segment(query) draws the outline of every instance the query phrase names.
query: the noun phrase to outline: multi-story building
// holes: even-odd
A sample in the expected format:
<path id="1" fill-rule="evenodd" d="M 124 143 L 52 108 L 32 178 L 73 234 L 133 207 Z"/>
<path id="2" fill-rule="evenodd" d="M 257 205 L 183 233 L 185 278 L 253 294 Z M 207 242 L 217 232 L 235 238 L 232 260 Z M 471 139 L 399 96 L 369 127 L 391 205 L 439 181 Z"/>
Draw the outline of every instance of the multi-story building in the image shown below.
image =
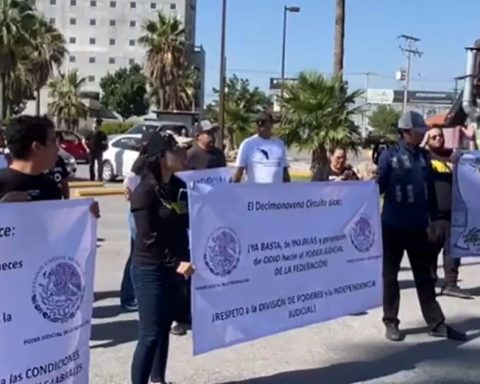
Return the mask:
<path id="1" fill-rule="evenodd" d="M 119 69 L 135 63 L 143 64 L 146 49 L 137 41 L 142 34 L 142 27 L 147 20 L 156 18 L 159 11 L 166 15 L 176 17 L 183 23 L 185 30 L 185 37 L 192 52 L 188 56 L 200 75 L 199 101 L 203 102 L 203 94 L 205 53 L 202 48 L 195 46 L 195 40 L 196 0 L 35 0 L 36 8 L 65 35 L 69 55 L 64 65 L 64 70 L 78 69 L 80 75 L 88 80 L 83 91 L 92 92 L 100 92 L 99 84 L 102 77 Z"/>

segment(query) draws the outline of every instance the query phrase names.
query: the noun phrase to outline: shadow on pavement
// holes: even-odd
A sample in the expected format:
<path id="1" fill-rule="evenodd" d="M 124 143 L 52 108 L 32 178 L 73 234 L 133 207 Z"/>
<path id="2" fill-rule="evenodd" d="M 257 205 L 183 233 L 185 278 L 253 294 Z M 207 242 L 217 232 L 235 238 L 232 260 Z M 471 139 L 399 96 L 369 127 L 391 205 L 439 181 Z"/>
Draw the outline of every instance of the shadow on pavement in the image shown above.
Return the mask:
<path id="1" fill-rule="evenodd" d="M 120 291 L 116 290 L 117 291 L 109 291 L 95 292 L 94 295 L 94 301 L 96 302 L 112 298 L 119 298 L 120 296 Z"/>
<path id="2" fill-rule="evenodd" d="M 137 340 L 138 332 L 138 320 L 125 320 L 106 323 L 101 323 L 92 325 L 91 341 L 103 341 L 103 343 L 91 347 L 91 349 L 104 348 L 110 348 Z"/>
<path id="3" fill-rule="evenodd" d="M 98 319 L 110 318 L 115 317 L 125 312 L 122 309 L 119 305 L 109 305 L 107 306 L 97 306 L 93 308 L 93 312 L 92 317 Z"/>
<path id="4" fill-rule="evenodd" d="M 297 371 L 279 373 L 271 376 L 223 383 L 224 384 L 306 384 L 323 383 L 350 384 L 378 379 L 401 372 L 415 369 L 418 364 L 424 361 L 435 361 L 439 364 L 446 364 L 457 367 L 450 377 L 445 377 L 445 381 L 424 381 L 424 383 L 458 383 L 469 384 L 478 383 L 478 379 L 467 381 L 454 377 L 464 369 L 469 371 L 478 370 L 480 375 L 480 368 L 478 364 L 478 357 L 480 353 L 480 349 L 459 349 L 458 347 L 464 343 L 441 339 L 436 341 L 404 346 L 400 342 L 398 349 L 394 349 L 393 344 L 386 342 L 384 346 L 372 346 L 367 344 L 362 351 L 362 355 L 379 357 L 371 360 L 365 360 L 341 363 L 319 368 Z M 454 324 L 460 329 L 480 329 L 480 318 Z M 469 341 L 480 337 L 480 331 L 469 337 Z M 419 380 L 414 383 L 421 383 Z"/>

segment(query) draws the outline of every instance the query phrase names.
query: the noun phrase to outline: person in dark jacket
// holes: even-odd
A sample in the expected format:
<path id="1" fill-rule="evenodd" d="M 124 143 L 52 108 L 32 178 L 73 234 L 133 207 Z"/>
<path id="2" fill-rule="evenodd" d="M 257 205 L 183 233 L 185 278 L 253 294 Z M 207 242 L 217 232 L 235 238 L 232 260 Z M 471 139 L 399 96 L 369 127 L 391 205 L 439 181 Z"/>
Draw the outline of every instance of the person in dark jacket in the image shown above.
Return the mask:
<path id="1" fill-rule="evenodd" d="M 402 115 L 398 125 L 401 136 L 399 144 L 384 150 L 379 160 L 379 176 L 378 180 L 380 193 L 384 195 L 382 218 L 382 226 L 384 255 L 383 260 L 383 282 L 384 288 L 383 305 L 384 314 L 383 321 L 386 327 L 386 337 L 393 341 L 401 341 L 405 336 L 400 332 L 398 318 L 400 295 L 398 276 L 404 252 L 408 255 L 414 277 L 423 316 L 429 327 L 430 336 L 466 340 L 466 335 L 446 325 L 444 315 L 436 299 L 435 280 L 431 273 L 428 255 L 428 230 L 430 223 L 438 219 L 438 211 L 428 152 L 419 146 L 427 129 L 422 115 L 411 111 Z"/>
<path id="2" fill-rule="evenodd" d="M 133 255 L 132 274 L 139 311 L 139 337 L 133 359 L 131 376 L 133 384 L 147 384 L 150 378 L 151 383 L 166 383 L 165 376 L 169 345 L 169 334 L 172 323 L 180 309 L 176 306 L 184 301 L 177 298 L 183 288 L 182 279 L 189 278 L 193 271 L 193 267 L 189 261 L 187 194 L 185 183 L 173 174 L 185 169 L 186 150 L 182 147 L 192 139 L 178 137 L 166 132 L 152 132 L 147 142 L 145 150 L 145 168 L 141 175 L 141 181 L 132 194 L 130 202 L 136 229 L 135 250 Z"/>

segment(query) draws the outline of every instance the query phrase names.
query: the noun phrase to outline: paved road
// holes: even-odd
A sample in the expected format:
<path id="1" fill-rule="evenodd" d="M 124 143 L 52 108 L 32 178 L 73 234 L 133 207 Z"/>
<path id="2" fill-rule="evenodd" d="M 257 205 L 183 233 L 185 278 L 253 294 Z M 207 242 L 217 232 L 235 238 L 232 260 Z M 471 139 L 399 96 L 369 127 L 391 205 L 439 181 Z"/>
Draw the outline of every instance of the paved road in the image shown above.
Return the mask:
<path id="1" fill-rule="evenodd" d="M 178 384 L 335 384 L 360 383 L 434 383 L 438 384 L 467 383 L 478 383 L 480 375 L 480 336 L 479 297 L 475 302 L 441 297 L 440 301 L 450 322 L 469 333 L 471 340 L 465 343 L 433 339 L 425 335 L 410 271 L 406 267 L 401 275 L 403 289 L 401 310 L 402 326 L 410 331 L 405 342 L 397 344 L 383 340 L 383 328 L 380 323 L 381 313 L 379 309 L 361 315 L 347 317 L 334 321 L 289 332 L 283 334 L 193 358 L 192 353 L 191 335 L 184 337 L 172 337 L 168 377 Z M 119 308 L 118 289 L 129 246 L 125 216 L 126 206 L 121 197 L 99 198 L 103 216 L 100 222 L 96 278 L 96 298 L 91 343 L 92 351 L 91 384 L 124 384 L 129 382 L 129 368 L 135 343 L 137 326 L 136 315 L 122 313 Z M 464 287 L 473 287 L 476 294 L 480 296 L 480 265 L 472 264 L 462 268 L 461 273 Z"/>

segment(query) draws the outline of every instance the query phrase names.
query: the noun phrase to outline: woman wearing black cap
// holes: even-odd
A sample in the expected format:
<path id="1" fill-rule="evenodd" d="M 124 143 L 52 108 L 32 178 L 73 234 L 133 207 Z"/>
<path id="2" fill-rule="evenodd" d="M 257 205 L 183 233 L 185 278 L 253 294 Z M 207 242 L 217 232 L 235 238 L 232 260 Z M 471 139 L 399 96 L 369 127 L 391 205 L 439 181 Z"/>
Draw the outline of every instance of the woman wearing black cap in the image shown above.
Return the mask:
<path id="1" fill-rule="evenodd" d="M 165 383 L 165 375 L 169 344 L 169 331 L 177 309 L 179 291 L 182 287 L 181 279 L 189 277 L 193 272 L 193 268 L 189 261 L 188 238 L 187 230 L 188 224 L 185 183 L 175 176 L 174 173 L 183 170 L 186 157 L 185 147 L 192 139 L 177 137 L 170 133 L 154 132 L 149 136 L 145 151 L 145 166 L 140 183 L 131 197 L 131 207 L 137 232 L 132 270 L 132 274 L 139 308 L 139 340 L 134 354 L 132 366 L 132 384 L 147 384 L 150 377 L 151 383 Z"/>

